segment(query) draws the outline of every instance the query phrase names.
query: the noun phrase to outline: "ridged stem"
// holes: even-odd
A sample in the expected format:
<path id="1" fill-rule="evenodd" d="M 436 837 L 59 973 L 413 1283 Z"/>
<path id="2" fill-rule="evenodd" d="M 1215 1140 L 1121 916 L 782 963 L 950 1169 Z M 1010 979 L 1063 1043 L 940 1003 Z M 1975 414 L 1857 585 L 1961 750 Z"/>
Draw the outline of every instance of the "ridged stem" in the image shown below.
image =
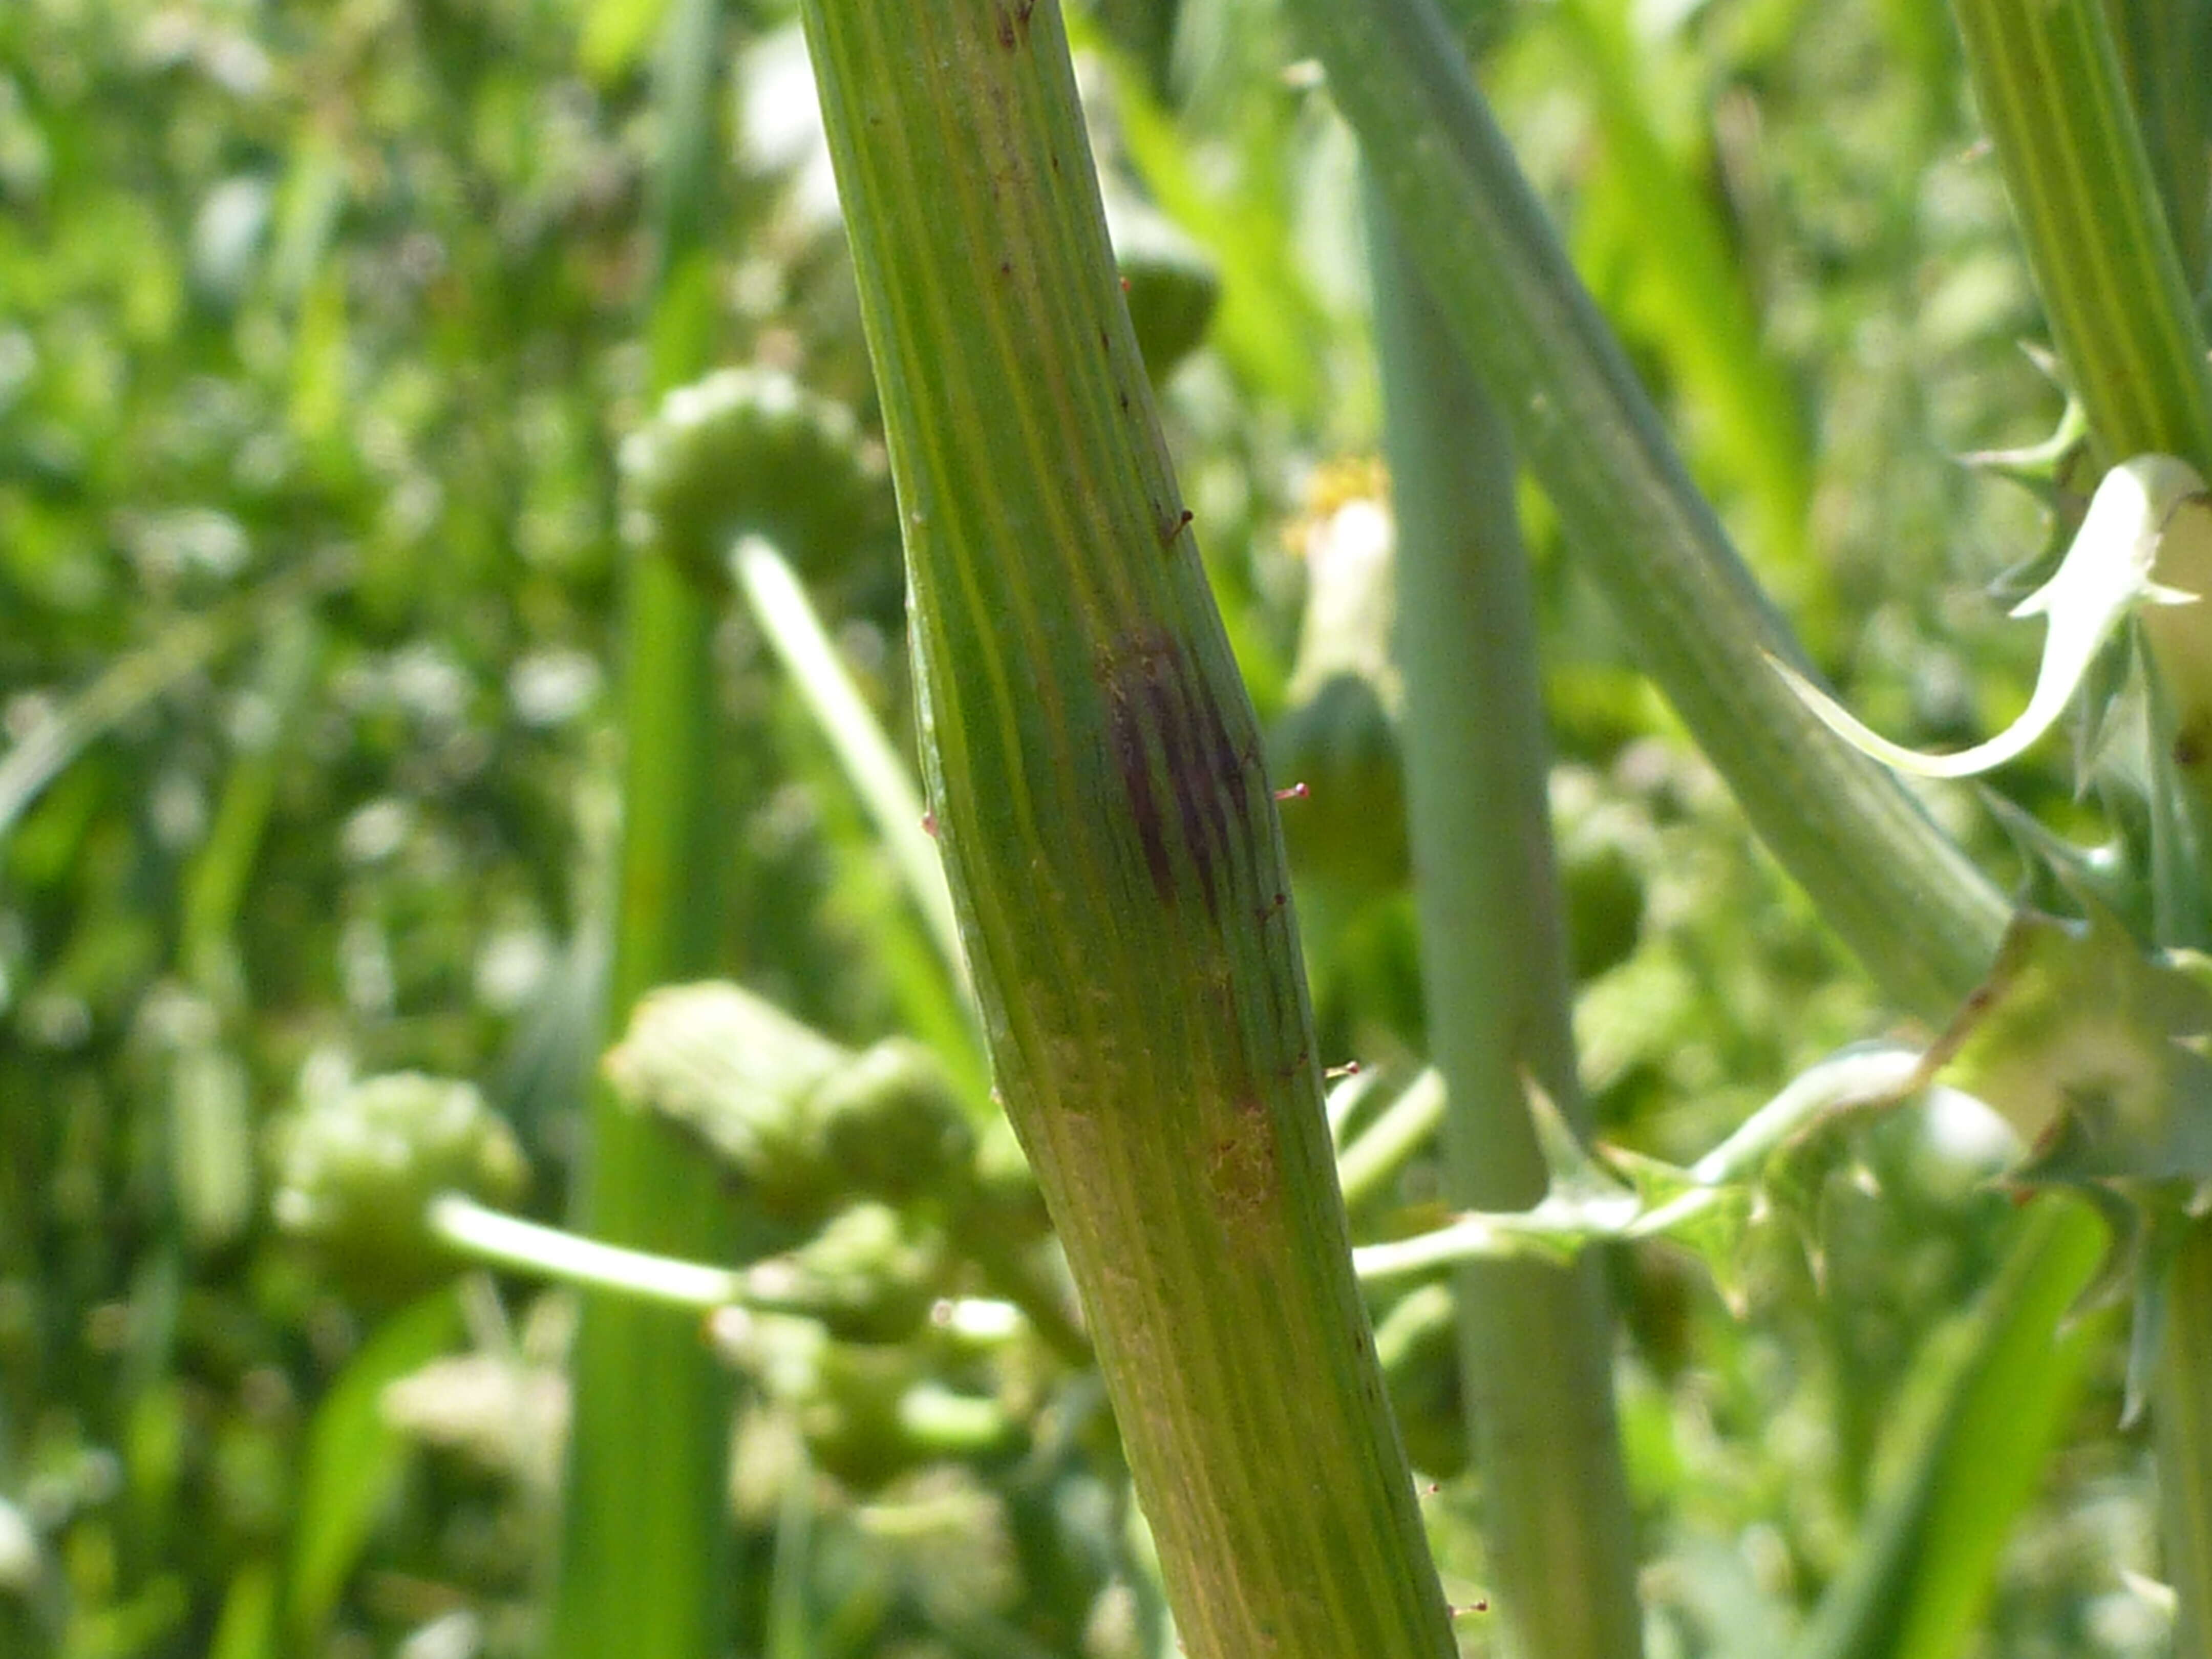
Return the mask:
<path id="1" fill-rule="evenodd" d="M 2212 472 L 2212 379 L 2189 287 L 2132 108 L 2102 0 L 2063 0 L 2030 6 L 2015 0 L 1954 0 L 1978 105 L 2002 168 L 2030 267 L 2069 381 L 2087 410 L 2093 441 L 2107 465 L 2150 452 L 2173 454 Z"/>
<path id="2" fill-rule="evenodd" d="M 1114 268 L 1055 0 L 808 0 L 803 9 L 851 240 L 905 529 L 929 792 L 1002 1099 L 1030 1154 L 1079 1290 L 1185 1650 L 1201 1659 L 1449 1656 L 1455 1649 L 1350 1265 L 1284 858 L 1255 724 L 1195 550 Z"/>
<path id="3" fill-rule="evenodd" d="M 2186 287 L 2201 298 L 2212 270 L 2212 3 L 2205 0 L 2106 0 L 2106 9 L 2154 179 L 2169 221 Z"/>
<path id="4" fill-rule="evenodd" d="M 1526 1100 L 1528 1080 L 1538 1082 L 1577 1127 L 1586 1127 L 1570 1024 L 1571 997 L 1561 900 L 1548 819 L 1548 756 L 1531 583 L 1515 515 L 1513 453 L 1494 409 L 1473 380 L 1370 187 L 1369 231 L 1386 434 L 1397 527 L 1398 647 L 1405 683 L 1404 756 L 1428 1025 L 1448 1097 L 1443 1128 L 1448 1197 L 1464 1209 L 1524 1209 L 1545 1196 L 1549 1176 Z M 1564 1268 L 1540 1261 L 1468 1262 L 1456 1273 L 1461 1367 L 1486 1498 L 1485 1528 L 1503 1617 L 1528 1659 L 1632 1659 L 1642 1650 L 1633 1531 L 1613 1404 L 1609 1311 L 1595 1252 Z"/>
<path id="5" fill-rule="evenodd" d="M 562 1546 L 549 1650 L 554 1659 L 705 1659 L 726 1647 L 730 1587 L 726 1480 L 730 1383 L 700 1335 L 696 1316 L 604 1293 L 586 1297 L 573 1358 L 574 1421 L 564 1504 Z M 711 603 L 668 559 L 648 554 L 631 564 L 623 602 L 622 816 L 608 1015 L 618 1030 L 640 994 L 656 985 L 704 975 L 718 968 L 714 874 L 732 842 L 708 782 L 716 773 Z M 713 135 L 719 0 L 673 0 L 659 68 L 665 148 L 659 161 L 653 373 L 659 390 L 680 383 L 707 368 L 698 282 Z M 712 1166 L 665 1125 L 627 1109 L 595 1079 L 574 1219 L 580 1234 L 613 1245 L 707 1261 L 729 1259 L 731 1214 Z"/>

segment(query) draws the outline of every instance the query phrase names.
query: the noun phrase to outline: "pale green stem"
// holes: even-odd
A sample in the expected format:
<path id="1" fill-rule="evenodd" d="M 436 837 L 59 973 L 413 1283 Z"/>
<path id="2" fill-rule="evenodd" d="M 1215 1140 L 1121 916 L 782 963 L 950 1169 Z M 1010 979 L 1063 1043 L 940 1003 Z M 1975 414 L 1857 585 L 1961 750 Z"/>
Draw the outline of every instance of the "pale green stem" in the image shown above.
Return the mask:
<path id="1" fill-rule="evenodd" d="M 2212 6 L 2204 0 L 2106 0 L 2106 6 L 2152 172 L 2172 229 L 2185 282 L 2200 298 L 2212 273 L 2212 224 L 2207 222 L 2212 206 Z"/>
<path id="2" fill-rule="evenodd" d="M 2167 1571 L 2178 1595 L 2175 1654 L 2202 1656 L 2212 1623 L 2212 1588 L 2205 1565 L 2212 1562 L 2212 1463 L 2205 1451 L 2212 1443 L 2212 1228 L 2199 1221 L 2191 1227 L 2168 1272 L 2162 1352 L 2152 1416 Z"/>
<path id="3" fill-rule="evenodd" d="M 1647 1210 L 1626 1191 L 1586 1196 L 1555 1192 L 1528 1210 L 1468 1213 L 1435 1231 L 1355 1250 L 1355 1264 L 1364 1283 L 1376 1283 L 1475 1260 L 1539 1256 L 1555 1259 L 1595 1242 L 1658 1236 L 1694 1219 L 1724 1200 L 1735 1200 L 1785 1142 L 1838 1114 L 1896 1102 L 1923 1080 L 1925 1057 L 1917 1050 L 1883 1045 L 1848 1051 L 1815 1066 L 1768 1102 L 1686 1172 L 1698 1184 Z"/>
<path id="4" fill-rule="evenodd" d="M 1532 1076 L 1577 1127 L 1587 1127 L 1573 1053 L 1565 921 L 1548 818 L 1548 763 L 1533 593 L 1515 513 L 1513 453 L 1495 410 L 1473 377 L 1401 244 L 1391 214 L 1369 190 L 1369 234 L 1387 442 L 1397 523 L 1398 653 L 1405 682 L 1404 756 L 1428 1025 L 1445 1101 L 1445 1190 L 1455 1201 L 1498 1208 L 1536 1203 L 1550 1182 L 1527 1095 Z M 1610 1317 L 1598 1261 L 1465 1262 L 1458 1277 L 1461 1372 L 1486 1495 L 1485 1527 L 1500 1608 L 1514 1648 L 1533 1659 L 1632 1659 L 1642 1650 L 1632 1522 L 1612 1402 Z"/>
<path id="5" fill-rule="evenodd" d="M 2102 0 L 2063 0 L 2029 5 L 2016 0 L 1953 0 L 1976 98 L 2003 173 L 2025 248 L 2068 380 L 2087 410 L 2092 439 L 2107 465 L 2144 453 L 2172 453 L 2212 474 L 2212 379 L 2189 287 L 2128 97 Z"/>
<path id="6" fill-rule="evenodd" d="M 795 574 L 776 549 L 763 538 L 740 538 L 731 556 L 738 586 L 763 632 L 808 705 L 881 836 L 909 896 L 921 912 L 948 969 L 965 985 L 965 968 L 950 894 L 919 793 L 902 761 L 848 675 Z"/>
<path id="7" fill-rule="evenodd" d="M 1325 1115 L 1333 1141 L 1340 1149 L 1349 1126 L 1369 1095 L 1381 1081 L 1382 1074 L 1372 1067 L 1352 1073 L 1330 1087 L 1325 1097 Z"/>
<path id="8" fill-rule="evenodd" d="M 453 1249 L 483 1265 L 529 1273 L 571 1285 L 698 1312 L 746 1302 L 745 1276 L 739 1273 L 605 1243 L 495 1211 L 459 1194 L 442 1194 L 430 1201 L 426 1219 L 432 1232 Z"/>
<path id="9" fill-rule="evenodd" d="M 434 1197 L 425 1212 L 428 1227 L 447 1247 L 480 1265 L 680 1310 L 705 1313 L 728 1307 L 775 1313 L 791 1311 L 789 1302 L 762 1286 L 750 1269 L 727 1269 L 609 1244 L 489 1208 L 466 1195 L 447 1193 Z M 948 1297 L 932 1313 L 932 1323 L 978 1349 L 1000 1346 L 1030 1327 L 1021 1305 L 996 1298 Z"/>
<path id="10" fill-rule="evenodd" d="M 1443 1120 L 1447 1103 L 1442 1074 L 1431 1068 L 1425 1071 L 1339 1154 L 1338 1176 L 1346 1208 L 1355 1211 L 1376 1194 L 1434 1133 Z"/>

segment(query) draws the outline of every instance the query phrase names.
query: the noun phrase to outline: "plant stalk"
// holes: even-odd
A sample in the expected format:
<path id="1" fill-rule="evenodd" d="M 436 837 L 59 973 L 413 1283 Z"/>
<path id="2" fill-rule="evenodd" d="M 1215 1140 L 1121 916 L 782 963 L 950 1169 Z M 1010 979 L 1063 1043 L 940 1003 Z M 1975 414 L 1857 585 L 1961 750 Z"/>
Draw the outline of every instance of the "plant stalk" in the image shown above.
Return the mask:
<path id="1" fill-rule="evenodd" d="M 1449 1656 L 1455 1648 L 1350 1263 L 1282 846 L 1255 722 L 1206 585 L 1115 275 L 1056 0 L 807 0 L 803 9 L 851 240 L 903 519 L 930 798 L 1002 1098 L 1030 1156 L 1080 1292 L 1185 1650 L 1201 1659 Z"/>
<path id="2" fill-rule="evenodd" d="M 1405 680 L 1404 760 L 1428 1023 L 1447 1097 L 1443 1131 L 1448 1196 L 1462 1207 L 1522 1210 L 1544 1198 L 1550 1178 L 1526 1100 L 1528 1079 L 1540 1083 L 1577 1130 L 1587 1131 L 1570 1024 L 1571 1000 L 1562 905 L 1549 826 L 1548 757 L 1531 585 L 1514 511 L 1514 457 L 1496 410 L 1468 373 L 1370 185 L 1367 215 L 1389 457 L 1397 526 L 1398 648 Z M 1613 1401 L 1609 1311 L 1597 1254 L 1587 1251 L 1566 1267 L 1536 1260 L 1466 1262 L 1456 1273 L 1461 1368 L 1486 1495 L 1486 1532 L 1504 1620 L 1529 1659 L 1632 1659 L 1642 1650 L 1633 1533 Z"/>
<path id="3" fill-rule="evenodd" d="M 2187 280 L 2126 87 L 2103 0 L 2063 0 L 2027 7 L 2014 0 L 1953 0 L 1976 100 L 2002 168 L 2030 267 L 2069 382 L 2087 411 L 2093 442 L 2106 466 L 2148 453 L 2175 454 L 2204 472 L 2212 470 L 2212 379 Z"/>

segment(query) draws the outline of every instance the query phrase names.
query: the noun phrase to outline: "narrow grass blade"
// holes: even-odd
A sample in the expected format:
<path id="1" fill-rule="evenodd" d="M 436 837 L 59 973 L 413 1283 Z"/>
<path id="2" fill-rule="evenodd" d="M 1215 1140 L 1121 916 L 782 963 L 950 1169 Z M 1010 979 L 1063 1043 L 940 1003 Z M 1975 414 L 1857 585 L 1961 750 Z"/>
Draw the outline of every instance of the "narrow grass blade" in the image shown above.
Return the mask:
<path id="1" fill-rule="evenodd" d="M 1852 1566 L 1830 1588 L 1790 1659 L 1947 1659 L 1965 1650 L 1988 1599 L 1999 1554 L 2019 1515 L 2027 1508 L 2080 1388 L 2087 1362 L 2112 1333 L 2110 1317 L 2087 1318 L 2051 1334 L 2090 1279 L 2105 1246 L 2103 1229 L 2085 1206 L 2047 1201 L 2028 1216 L 2001 1277 L 1974 1312 L 1972 1333 L 1958 1359 L 1935 1422 L 1870 1522 Z"/>
<path id="2" fill-rule="evenodd" d="M 572 1363 L 574 1410 L 563 1509 L 561 1560 L 547 1650 L 552 1659 L 702 1659 L 726 1646 L 731 1551 L 726 1490 L 729 1382 L 701 1338 L 695 1316 L 603 1295 L 585 1298 Z M 714 606 L 670 559 L 648 553 L 630 564 L 623 623 L 622 827 L 608 1016 L 618 1027 L 644 990 L 719 968 L 717 876 L 733 844 L 715 794 Z M 704 367 L 714 295 L 702 239 L 710 222 L 720 0 L 672 0 L 664 27 L 659 84 L 664 147 L 657 171 L 658 269 L 649 328 L 658 390 L 695 378 Z M 584 1164 L 574 1210 L 579 1231 L 612 1244 L 707 1261 L 727 1259 L 732 1216 L 713 1168 L 665 1126 L 623 1109 L 603 1083 L 592 1090 Z"/>

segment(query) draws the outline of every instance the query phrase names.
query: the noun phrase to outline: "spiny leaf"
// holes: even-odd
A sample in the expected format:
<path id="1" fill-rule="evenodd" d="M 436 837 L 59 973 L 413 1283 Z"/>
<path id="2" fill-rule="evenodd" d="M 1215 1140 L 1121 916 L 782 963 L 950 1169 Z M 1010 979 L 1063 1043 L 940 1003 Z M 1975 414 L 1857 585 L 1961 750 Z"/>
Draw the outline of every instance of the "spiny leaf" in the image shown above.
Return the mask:
<path id="1" fill-rule="evenodd" d="M 1899 770 L 1930 778 L 1955 779 L 1977 775 L 2019 757 L 2054 725 L 2122 623 L 2137 611 L 2191 604 L 2196 594 L 2152 580 L 2172 517 L 2205 489 L 2195 469 L 2172 456 L 2137 456 L 2106 475 L 2064 561 L 2051 580 L 2013 610 L 2014 617 L 2045 616 L 2049 623 L 2042 665 L 2028 708 L 1999 735 L 1957 754 L 1933 755 L 1905 748 L 1875 733 L 1778 657 L 1768 659 L 1775 670 L 1826 725 L 1863 752 Z M 2201 548 L 2204 566 L 2212 569 L 2212 537 Z M 2183 540 L 2192 556 L 2201 551 L 2194 532 Z"/>
<path id="2" fill-rule="evenodd" d="M 2084 924 L 2024 912 L 2009 929 L 1989 980 L 1930 1053 L 1940 1079 L 1984 1101 L 2010 1121 L 2035 1151 L 2017 1177 L 2027 1182 L 2075 1182 L 2123 1177 L 2153 1180 L 2212 1174 L 2212 1067 L 2199 1046 L 2212 1029 L 2212 997 L 2184 957 L 2147 957 L 2112 914 L 2087 894 L 2076 893 L 2090 914 Z"/>

